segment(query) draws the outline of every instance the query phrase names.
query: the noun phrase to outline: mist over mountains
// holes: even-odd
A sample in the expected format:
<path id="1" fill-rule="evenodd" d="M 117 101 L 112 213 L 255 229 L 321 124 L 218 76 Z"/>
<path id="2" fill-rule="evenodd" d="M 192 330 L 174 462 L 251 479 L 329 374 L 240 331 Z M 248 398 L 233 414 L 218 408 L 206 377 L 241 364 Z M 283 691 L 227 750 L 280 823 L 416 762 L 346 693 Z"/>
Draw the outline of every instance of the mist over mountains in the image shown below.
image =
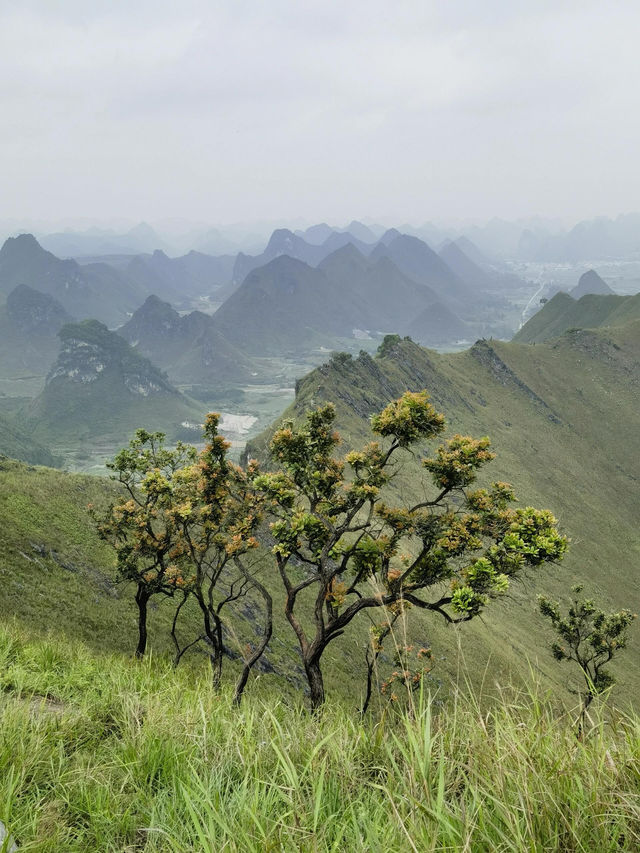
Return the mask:
<path id="1" fill-rule="evenodd" d="M 290 255 L 313 265 L 348 240 L 358 247 L 375 245 L 390 228 L 379 223 L 353 220 L 346 225 L 330 225 L 325 222 L 301 228 L 286 224 L 262 222 L 212 226 L 184 221 L 160 222 L 154 226 L 143 222 L 123 230 L 94 225 L 85 229 L 68 227 L 62 230 L 48 232 L 25 223 L 20 229 L 11 223 L 0 224 L 0 235 L 15 236 L 26 231 L 33 232 L 43 248 L 62 258 L 82 259 L 99 256 L 152 254 L 157 249 L 174 258 L 193 252 L 209 255 L 243 255 L 233 280 L 241 281 L 260 259 L 265 263 L 286 247 Z M 447 242 L 455 242 L 476 263 L 491 262 L 500 259 L 563 263 L 611 259 L 638 258 L 640 254 L 640 213 L 626 213 L 613 218 L 602 216 L 578 222 L 568 227 L 558 221 L 536 217 L 518 220 L 492 219 L 484 223 L 444 224 L 429 222 L 420 225 L 405 223 L 395 226 L 398 232 L 421 239 L 437 251 Z"/>
<path id="2" fill-rule="evenodd" d="M 257 423 L 254 431 L 276 415 L 279 399 L 285 401 L 296 381 L 307 369 L 323 362 L 329 351 L 374 352 L 386 334 L 409 336 L 418 343 L 442 349 L 460 349 L 483 337 L 509 338 L 525 323 L 516 340 L 543 340 L 579 323 L 598 326 L 625 311 L 583 311 L 581 294 L 606 294 L 619 299 L 595 269 L 587 272 L 560 297 L 545 302 L 539 280 L 529 282 L 512 263 L 500 261 L 499 239 L 486 251 L 487 235 L 515 233 L 494 221 L 476 233 L 486 245 L 481 248 L 468 235 L 441 237 L 435 226 L 390 228 L 354 221 L 339 229 L 323 223 L 302 229 L 275 228 L 258 253 L 229 252 L 213 255 L 197 250 L 198 233 L 192 231 L 186 252 L 172 257 L 170 242 L 146 225 L 124 232 L 107 244 L 104 232 L 91 231 L 73 245 L 74 234 L 64 233 L 67 249 L 107 250 L 106 254 L 78 254 L 77 258 L 61 258 L 44 248 L 32 234 L 8 238 L 0 250 L 0 390 L 0 402 L 17 429 L 25 425 L 42 441 L 47 432 L 56 437 L 53 448 L 76 464 L 79 435 L 109 436 L 115 443 L 137 418 L 177 436 L 201 420 L 209 407 L 229 411 L 228 423 Z M 140 405 L 142 398 L 164 395 L 162 405 Z M 149 388 L 149 394 L 134 394 L 133 387 Z M 245 437 L 239 434 L 233 438 L 241 447 Z M 143 359 L 130 374 L 135 358 Z M 431 244 L 418 235 L 429 233 Z M 138 370 L 140 382 L 130 379 Z"/>

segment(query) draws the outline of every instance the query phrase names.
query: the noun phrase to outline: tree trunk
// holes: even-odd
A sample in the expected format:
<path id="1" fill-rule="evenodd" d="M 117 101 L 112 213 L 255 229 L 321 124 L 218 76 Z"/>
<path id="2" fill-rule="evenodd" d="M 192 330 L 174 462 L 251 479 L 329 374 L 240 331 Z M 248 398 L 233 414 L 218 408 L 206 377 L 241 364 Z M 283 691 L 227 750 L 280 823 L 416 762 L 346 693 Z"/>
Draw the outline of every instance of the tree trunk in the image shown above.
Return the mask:
<path id="1" fill-rule="evenodd" d="M 360 712 L 361 716 L 365 715 L 368 709 L 372 695 L 374 667 L 377 659 L 377 654 L 371 652 L 371 645 L 368 645 L 366 656 L 367 673 L 366 694 Z"/>
<path id="2" fill-rule="evenodd" d="M 142 659 L 146 651 L 147 639 L 147 606 L 150 595 L 145 586 L 139 583 L 137 589 L 135 598 L 138 609 L 138 643 L 135 654 L 136 658 Z"/>
<path id="3" fill-rule="evenodd" d="M 272 635 L 273 625 L 272 611 L 273 611 L 272 597 L 268 591 L 256 578 L 252 578 L 252 582 L 256 588 L 260 591 L 265 603 L 265 621 L 263 631 L 262 638 L 258 646 L 250 657 L 245 661 L 242 672 L 236 685 L 234 694 L 233 703 L 238 706 L 240 704 L 247 681 L 252 668 L 263 654 Z M 247 577 L 247 573 L 242 565 L 241 567 Z"/>
<path id="4" fill-rule="evenodd" d="M 222 623 L 215 611 L 210 609 L 202 594 L 200 589 L 196 588 L 194 594 L 199 605 L 203 616 L 204 640 L 208 647 L 208 651 L 212 674 L 212 684 L 215 690 L 220 687 L 222 672 L 223 638 L 222 637 Z"/>
<path id="5" fill-rule="evenodd" d="M 311 707 L 312 711 L 317 711 L 323 704 L 325 700 L 325 693 L 322 673 L 318 659 L 315 658 L 309 661 L 305 661 L 305 669 L 308 681 L 310 692 Z"/>

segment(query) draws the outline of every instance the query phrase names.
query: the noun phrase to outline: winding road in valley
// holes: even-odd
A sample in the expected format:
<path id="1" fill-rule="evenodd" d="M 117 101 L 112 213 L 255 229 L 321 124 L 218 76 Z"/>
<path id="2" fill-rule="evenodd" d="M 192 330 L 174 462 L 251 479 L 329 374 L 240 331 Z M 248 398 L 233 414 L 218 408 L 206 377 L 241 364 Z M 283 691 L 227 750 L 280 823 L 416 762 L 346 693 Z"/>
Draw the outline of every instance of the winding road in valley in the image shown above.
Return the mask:
<path id="1" fill-rule="evenodd" d="M 546 283 L 542 283 L 538 289 L 533 295 L 525 307 L 522 312 L 520 325 L 519 328 L 522 328 L 527 319 L 526 315 L 530 308 L 534 302 L 544 290 L 546 286 Z"/>

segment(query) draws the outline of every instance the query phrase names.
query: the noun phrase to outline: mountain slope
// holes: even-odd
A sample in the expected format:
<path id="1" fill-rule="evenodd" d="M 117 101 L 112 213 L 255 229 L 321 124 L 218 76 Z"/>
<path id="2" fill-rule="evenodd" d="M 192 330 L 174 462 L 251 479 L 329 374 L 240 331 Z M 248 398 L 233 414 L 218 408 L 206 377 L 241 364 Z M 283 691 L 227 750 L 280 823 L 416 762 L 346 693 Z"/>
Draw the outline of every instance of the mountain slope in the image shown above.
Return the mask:
<path id="1" fill-rule="evenodd" d="M 525 343 L 536 343 L 554 338 L 571 328 L 595 328 L 603 326 L 618 326 L 640 317 L 640 294 L 629 296 L 587 294 L 576 301 L 570 295 L 561 292 L 555 295 L 515 334 L 513 341 Z"/>
<path id="2" fill-rule="evenodd" d="M 2 462 L 2 457 L 8 457 L 30 463 L 34 465 L 42 465 L 52 467 L 56 467 L 60 462 L 48 449 L 34 440 L 29 431 L 22 428 L 20 424 L 5 415 L 0 414 L 0 466 Z"/>
<path id="3" fill-rule="evenodd" d="M 0 376 L 4 378 L 30 374 L 34 374 L 44 377 L 48 371 L 59 350 L 59 340 L 57 335 L 61 327 L 74 319 L 56 299 L 24 285 L 20 285 L 8 294 L 5 305 L 0 306 Z"/>
<path id="4" fill-rule="evenodd" d="M 301 418 L 305 410 L 331 400 L 337 405 L 337 425 L 348 449 L 370 439 L 369 417 L 405 390 L 427 389 L 449 423 L 447 432 L 490 436 L 498 458 L 487 468 L 487 478 L 511 482 L 523 503 L 550 507 L 574 542 L 563 566 L 529 578 L 526 589 L 515 586 L 509 599 L 488 610 L 483 625 L 473 623 L 464 629 L 467 664 L 471 672 L 482 671 L 490 656 L 492 675 L 541 650 L 546 634 L 535 608 L 535 591 L 545 591 L 556 597 L 573 582 L 584 581 L 589 592 L 615 607 L 640 607 L 640 532 L 637 525 L 638 487 L 640 480 L 640 320 L 615 329 L 567 333 L 556 341 L 534 346 L 495 341 L 480 341 L 463 353 L 441 355 L 420 347 L 409 340 L 387 339 L 380 357 L 336 358 L 298 382 L 296 400 L 282 417 Z M 396 487 L 405 497 L 421 493 L 417 485 L 418 461 L 405 463 L 396 478 Z M 627 657 L 623 679 L 630 693 L 640 688 L 640 657 Z M 434 648 L 450 649 L 455 640 L 435 622 L 428 637 Z M 246 454 L 263 456 L 270 432 L 251 442 Z M 545 675 L 556 679 L 553 662 L 542 652 L 539 664 Z M 633 643 L 640 641 L 636 624 Z"/>
<path id="5" fill-rule="evenodd" d="M 351 318 L 350 322 L 360 328 L 385 331 L 406 331 L 409 321 L 427 309 L 440 307 L 447 310 L 434 291 L 404 275 L 390 259 L 384 256 L 373 261 L 364 257 L 351 243 L 331 254 L 317 266 L 333 282 L 337 284 L 341 295 L 343 304 L 338 305 L 339 310 Z M 461 322 L 451 314 L 450 324 L 443 323 L 437 330 L 425 330 L 425 336 L 420 340 L 429 340 L 434 343 L 450 339 L 457 335 L 457 328 L 452 332 L 452 327 L 462 326 Z"/>
<path id="6" fill-rule="evenodd" d="M 282 255 L 249 273 L 239 288 L 223 303 L 214 316 L 215 328 L 229 341 L 251 355 L 279 354 L 297 350 L 303 346 L 321 346 L 327 339 L 316 330 L 323 329 L 328 333 L 339 325 L 346 329 L 336 307 L 339 303 L 339 295 L 323 273 L 299 260 Z"/>
<path id="7" fill-rule="evenodd" d="M 116 440 L 126 439 L 136 428 L 143 426 L 150 430 L 164 430 L 174 437 L 183 421 L 201 421 L 202 413 L 196 405 L 177 391 L 160 370 L 130 347 L 125 340 L 94 319 L 64 326 L 60 331 L 61 351 L 47 378 L 44 390 L 24 411 L 23 416 L 33 431 L 34 436 L 52 445 L 89 438 L 93 441 L 106 437 Z"/>
<path id="8" fill-rule="evenodd" d="M 284 255 L 302 261 L 311 266 L 315 266 L 326 254 L 320 246 L 309 243 L 288 229 L 277 229 L 273 232 L 265 249 L 260 255 L 254 256 L 246 255 L 242 252 L 238 254 L 233 269 L 232 282 L 237 285 L 244 281 L 248 274 L 254 270 L 263 266 L 278 257 Z"/>
<path id="9" fill-rule="evenodd" d="M 601 332 L 572 333 L 553 343 L 534 347 L 482 340 L 463 354 L 438 355 L 407 340 L 386 339 L 380 358 L 339 356 L 301 380 L 295 404 L 288 413 L 299 418 L 305 409 L 329 399 L 336 402 L 339 426 L 347 447 L 370 438 L 368 416 L 407 388 L 429 388 L 436 404 L 448 415 L 448 434 L 457 431 L 491 435 L 498 457 L 486 471 L 490 479 L 509 479 L 524 502 L 552 508 L 573 540 L 571 554 L 561 566 L 532 574 L 525 585 L 515 586 L 509 596 L 490 605 L 483 619 L 454 630 L 421 613 L 413 613 L 415 642 L 432 647 L 436 656 L 435 681 L 445 684 L 460 663 L 456 642 L 461 641 L 465 671 L 474 683 L 485 682 L 488 689 L 509 679 L 528 679 L 527 654 L 545 683 L 560 692 L 567 672 L 552 661 L 547 649 L 548 633 L 536 611 L 535 594 L 539 589 L 556 596 L 578 579 L 586 579 L 588 591 L 610 605 L 638 608 L 640 589 L 638 574 L 637 485 L 640 480 L 640 435 L 637 393 L 640 364 L 639 323 L 615 329 L 615 338 Z M 103 572 L 113 559 L 92 531 L 83 508 L 88 501 L 99 501 L 104 482 L 49 472 L 25 472 L 24 466 L 0 464 L 0 537 L 4 538 L 8 582 L 0 586 L 0 599 L 20 620 L 47 629 L 63 630 L 109 648 L 130 648 L 134 627 L 131 608 L 120 623 L 121 605 Z M 363 621 L 332 648 L 326 669 L 331 688 L 355 702 L 361 682 L 368 625 Z M 640 689 L 640 659 L 629 653 L 623 662 L 617 697 L 634 700 Z M 276 596 L 274 611 L 287 660 L 293 656 L 271 563 L 263 576 Z M 397 473 L 396 488 L 406 497 L 416 492 L 417 461 L 405 463 Z M 632 649 L 639 640 L 637 624 L 632 632 Z M 162 636 L 153 628 L 154 649 Z"/>
<path id="10" fill-rule="evenodd" d="M 399 233 L 394 229 L 390 229 L 381 239 L 370 255 L 372 261 L 386 256 L 391 259 L 400 270 L 415 281 L 431 288 L 439 298 L 445 300 L 449 306 L 455 305 L 464 309 L 470 301 L 475 301 L 477 294 L 469 285 L 465 284 L 431 248 L 419 238 Z"/>
<path id="11" fill-rule="evenodd" d="M 134 348 L 167 372 L 173 382 L 204 385 L 211 388 L 231 382 L 248 382 L 255 378 L 258 369 L 251 359 L 230 343 L 217 331 L 212 317 L 198 310 L 182 316 L 168 304 L 152 294 L 118 332 Z"/>
<path id="12" fill-rule="evenodd" d="M 405 332 L 411 322 L 426 310 L 443 304 L 433 290 L 403 274 L 387 256 L 369 260 L 350 243 L 327 257 L 315 268 L 283 254 L 264 266 L 252 271 L 241 285 L 218 310 L 213 319 L 217 329 L 230 342 L 255 355 L 278 354 L 334 345 L 339 338 L 352 338 L 356 329 L 377 332 Z M 460 320 L 443 311 L 440 316 L 449 321 L 431 330 L 425 323 L 425 340 L 435 343 L 459 337 Z"/>
<path id="13" fill-rule="evenodd" d="M 578 299 L 587 294 L 593 294 L 610 295 L 615 293 L 598 274 L 595 270 L 592 269 L 582 274 L 577 285 L 569 292 L 573 299 Z"/>
<path id="14" fill-rule="evenodd" d="M 478 290 L 488 287 L 491 283 L 491 278 L 487 271 L 474 262 L 471 258 L 467 256 L 461 247 L 455 242 L 449 241 L 440 249 L 438 253 L 440 257 L 455 274 L 467 285 Z"/>
<path id="15" fill-rule="evenodd" d="M 365 254 L 369 252 L 375 240 L 369 229 L 354 221 L 349 228 L 342 230 L 338 230 L 322 225 L 311 231 L 312 236 L 322 237 L 321 241 L 307 241 L 301 232 L 294 233 L 287 229 L 275 229 L 266 248 L 260 255 L 250 256 L 241 253 L 237 256 L 233 271 L 232 280 L 234 285 L 239 285 L 251 271 L 265 265 L 283 254 L 302 261 L 310 266 L 316 266 L 333 252 L 351 243 L 360 251 Z M 356 233 L 351 232 L 351 226 L 355 229 Z M 361 238 L 368 237 L 367 241 Z"/>

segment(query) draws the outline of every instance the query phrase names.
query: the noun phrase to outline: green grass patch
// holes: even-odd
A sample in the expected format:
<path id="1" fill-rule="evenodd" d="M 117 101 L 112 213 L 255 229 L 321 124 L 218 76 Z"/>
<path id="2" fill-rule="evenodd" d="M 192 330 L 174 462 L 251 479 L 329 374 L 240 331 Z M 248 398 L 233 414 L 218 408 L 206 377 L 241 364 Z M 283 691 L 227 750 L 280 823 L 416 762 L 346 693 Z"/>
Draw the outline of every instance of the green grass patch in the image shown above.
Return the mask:
<path id="1" fill-rule="evenodd" d="M 153 659 L 141 663 L 90 651 L 85 645 L 29 639 L 18 630 L 0 630 L 0 816 L 24 851 L 166 851 L 172 853 L 196 851 L 408 851 L 482 850 L 503 851 L 613 851 L 637 849 L 640 842 L 640 721 L 602 705 L 591 718 L 588 736 L 578 742 L 572 727 L 572 716 L 539 692 L 501 691 L 488 711 L 463 692 L 442 707 L 421 696 L 409 710 L 390 707 L 380 716 L 362 721 L 347 707 L 330 703 L 319 716 L 310 716 L 297 703 L 272 694 L 248 697 L 240 711 L 233 708 L 229 691 L 213 692 L 208 680 Z"/>

